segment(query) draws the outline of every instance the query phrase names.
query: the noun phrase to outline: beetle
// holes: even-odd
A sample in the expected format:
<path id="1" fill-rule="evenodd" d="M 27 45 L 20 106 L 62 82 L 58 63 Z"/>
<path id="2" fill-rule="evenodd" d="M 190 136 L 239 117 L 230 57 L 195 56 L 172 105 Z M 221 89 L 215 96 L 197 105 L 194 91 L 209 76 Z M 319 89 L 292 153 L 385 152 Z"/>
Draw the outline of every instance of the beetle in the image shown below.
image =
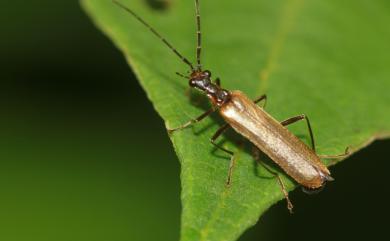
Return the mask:
<path id="1" fill-rule="evenodd" d="M 145 26 L 182 60 L 186 64 L 190 67 L 190 74 L 187 76 L 179 73 L 175 73 L 189 81 L 189 86 L 202 92 L 208 97 L 213 107 L 196 118 L 187 122 L 179 127 L 168 129 L 169 134 L 188 127 L 202 120 L 217 110 L 227 123 L 218 129 L 211 139 L 211 143 L 219 149 L 227 153 L 231 156 L 227 184 L 230 185 L 231 181 L 232 172 L 234 165 L 234 153 L 216 143 L 217 138 L 228 129 L 232 128 L 251 142 L 277 164 L 292 178 L 308 192 L 319 190 L 324 186 L 326 182 L 334 180 L 331 176 L 327 167 L 321 162 L 321 158 L 336 158 L 343 157 L 349 154 L 348 147 L 342 155 L 317 155 L 315 151 L 314 137 L 309 119 L 306 115 L 300 115 L 292 117 L 284 121 L 280 122 L 275 119 L 264 110 L 264 108 L 257 105 L 260 101 L 267 101 L 267 96 L 263 95 L 253 101 L 240 91 L 230 91 L 221 87 L 221 83 L 219 77 L 212 81 L 212 73 L 208 70 L 203 70 L 201 63 L 201 53 L 202 49 L 201 40 L 201 32 L 199 0 L 195 0 L 197 36 L 196 57 L 196 67 L 152 27 L 147 23 L 132 10 L 115 0 L 113 2 L 136 18 L 141 23 Z M 311 142 L 311 148 L 288 130 L 285 126 L 296 122 L 305 119 L 310 136 Z M 284 184 L 279 175 L 265 166 L 270 172 L 276 176 L 287 201 L 287 206 L 291 213 L 293 206 L 289 198 Z"/>

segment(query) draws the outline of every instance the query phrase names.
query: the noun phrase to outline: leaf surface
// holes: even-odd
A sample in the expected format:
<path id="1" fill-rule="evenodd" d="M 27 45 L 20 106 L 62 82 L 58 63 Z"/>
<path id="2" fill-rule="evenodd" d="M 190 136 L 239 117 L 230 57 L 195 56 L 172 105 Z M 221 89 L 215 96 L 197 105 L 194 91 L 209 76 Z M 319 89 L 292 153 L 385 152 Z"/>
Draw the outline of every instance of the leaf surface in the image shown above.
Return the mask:
<path id="1" fill-rule="evenodd" d="M 356 151 L 378 138 L 388 137 L 390 133 L 390 75 L 389 71 L 390 55 L 389 45 L 390 39 L 390 6 L 388 1 L 382 0 L 367 1 L 363 0 L 330 1 L 308 0 L 282 0 L 268 1 L 251 0 L 243 1 L 201 1 L 203 41 L 202 65 L 211 70 L 214 77 L 220 77 L 225 88 L 242 90 L 252 99 L 264 93 L 268 95 L 267 111 L 279 120 L 303 113 L 309 116 L 312 124 L 319 154 L 341 154 L 347 146 Z M 235 240 L 249 227 L 255 224 L 262 213 L 283 197 L 277 182 L 267 171 L 256 165 L 252 156 L 250 145 L 237 135 L 224 135 L 222 144 L 237 154 L 231 188 L 225 185 L 229 163 L 229 158 L 211 145 L 209 140 L 222 121 L 216 115 L 190 128 L 174 133 L 171 137 L 181 164 L 182 200 L 183 207 L 181 241 L 199 240 L 206 241 Z M 83 0 L 82 5 L 96 24 L 115 44 L 124 54 L 155 108 L 170 128 L 176 127 L 197 116 L 208 108 L 205 98 L 193 93 L 189 94 L 187 81 L 175 75 L 176 71 L 186 73 L 187 67 L 144 27 L 131 16 L 107 0 Z M 123 4 L 134 10 L 161 33 L 182 53 L 194 62 L 195 48 L 195 22 L 193 1 L 170 1 L 165 10 L 153 10 L 146 2 L 121 0 Z M 308 135 L 304 124 L 297 124 L 289 128 L 307 143 Z M 281 173 L 290 191 L 295 187 L 294 182 Z M 338 160 L 325 162 L 330 165 Z"/>

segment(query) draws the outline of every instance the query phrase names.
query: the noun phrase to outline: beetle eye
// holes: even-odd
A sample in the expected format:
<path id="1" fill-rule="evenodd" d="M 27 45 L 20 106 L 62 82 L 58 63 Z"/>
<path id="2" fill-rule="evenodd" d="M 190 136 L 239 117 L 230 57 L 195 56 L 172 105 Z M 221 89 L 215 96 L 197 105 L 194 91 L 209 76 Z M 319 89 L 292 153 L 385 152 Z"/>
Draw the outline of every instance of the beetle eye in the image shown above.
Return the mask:
<path id="1" fill-rule="evenodd" d="M 211 72 L 207 70 L 205 72 L 204 70 L 204 74 L 208 77 L 211 77 Z"/>

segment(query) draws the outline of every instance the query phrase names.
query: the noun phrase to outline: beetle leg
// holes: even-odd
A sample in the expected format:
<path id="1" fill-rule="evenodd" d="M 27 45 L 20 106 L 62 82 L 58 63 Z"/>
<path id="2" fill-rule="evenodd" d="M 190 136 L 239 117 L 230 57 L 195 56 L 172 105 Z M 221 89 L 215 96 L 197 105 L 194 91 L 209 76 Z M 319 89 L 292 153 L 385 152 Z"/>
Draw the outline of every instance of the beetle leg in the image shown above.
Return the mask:
<path id="1" fill-rule="evenodd" d="M 255 146 L 254 148 L 253 155 L 255 160 L 261 165 L 269 172 L 275 177 L 276 177 L 281 188 L 281 190 L 285 197 L 287 202 L 287 207 L 290 213 L 293 213 L 293 205 L 290 199 L 284 183 L 279 174 L 270 169 L 265 163 L 260 160 L 259 155 L 259 151 Z"/>
<path id="2" fill-rule="evenodd" d="M 191 120 L 184 124 L 176 128 L 168 129 L 168 133 L 170 134 L 174 132 L 174 131 L 181 130 L 190 126 L 200 121 L 215 111 L 215 109 L 213 108 L 211 108 L 196 118 Z"/>
<path id="3" fill-rule="evenodd" d="M 313 151 L 316 152 L 315 147 L 315 143 L 313 134 L 310 122 L 308 118 L 305 114 L 300 115 L 296 116 L 295 116 L 285 120 L 280 123 L 284 126 L 285 126 L 289 125 L 301 120 L 305 119 L 306 121 L 310 136 L 312 148 Z"/>
<path id="4" fill-rule="evenodd" d="M 345 150 L 345 152 L 341 154 L 335 155 L 318 155 L 320 158 L 325 159 L 333 159 L 342 158 L 348 156 L 350 153 L 349 148 L 348 146 Z"/>
<path id="5" fill-rule="evenodd" d="M 262 108 L 265 108 L 267 100 L 267 96 L 265 94 L 263 95 L 262 95 L 254 100 L 255 105 L 256 104 L 261 101 L 264 100 L 264 104 L 263 104 Z"/>
<path id="6" fill-rule="evenodd" d="M 216 139 L 224 133 L 230 126 L 229 124 L 225 124 L 217 130 L 210 140 L 213 145 L 219 149 L 227 153 L 231 156 L 230 161 L 228 175 L 226 183 L 229 186 L 231 183 L 231 179 L 233 170 L 235 163 L 234 152 L 231 151 L 215 143 Z"/>
<path id="7" fill-rule="evenodd" d="M 218 79 L 217 77 L 215 81 L 217 86 L 220 87 L 221 86 L 221 82 L 219 76 Z"/>

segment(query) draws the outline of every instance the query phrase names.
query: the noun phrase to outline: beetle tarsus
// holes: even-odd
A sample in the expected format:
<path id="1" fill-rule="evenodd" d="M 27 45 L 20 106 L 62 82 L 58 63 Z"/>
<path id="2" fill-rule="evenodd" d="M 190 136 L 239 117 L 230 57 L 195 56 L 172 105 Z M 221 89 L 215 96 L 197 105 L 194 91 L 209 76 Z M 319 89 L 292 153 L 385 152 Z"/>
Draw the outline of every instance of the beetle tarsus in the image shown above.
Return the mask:
<path id="1" fill-rule="evenodd" d="M 333 155 L 318 155 L 320 158 L 325 159 L 334 159 L 343 158 L 348 156 L 352 153 L 350 153 L 350 148 L 348 147 L 346 147 L 345 152 L 341 154 Z"/>

